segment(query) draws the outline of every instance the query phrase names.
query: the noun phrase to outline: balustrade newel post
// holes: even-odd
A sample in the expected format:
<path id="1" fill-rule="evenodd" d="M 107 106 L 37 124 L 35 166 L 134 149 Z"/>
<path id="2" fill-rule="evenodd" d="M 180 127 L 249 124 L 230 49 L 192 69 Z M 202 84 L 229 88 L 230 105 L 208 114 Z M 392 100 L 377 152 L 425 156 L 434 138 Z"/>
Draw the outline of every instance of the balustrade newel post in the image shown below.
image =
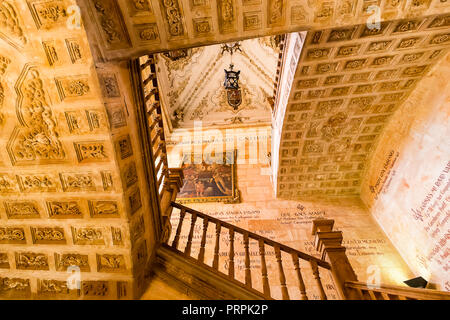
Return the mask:
<path id="1" fill-rule="evenodd" d="M 169 171 L 168 179 L 165 180 L 163 188 L 162 196 L 160 201 L 160 205 L 162 221 L 163 235 L 161 241 L 162 243 L 166 243 L 169 239 L 171 233 L 172 227 L 170 221 L 170 219 L 173 209 L 171 202 L 176 200 L 177 195 L 183 185 L 183 181 L 184 177 L 183 172 L 181 168 L 170 168 Z"/>
<path id="2" fill-rule="evenodd" d="M 331 270 L 336 287 L 342 299 L 349 300 L 358 300 L 362 299 L 361 295 L 356 291 L 345 287 L 345 281 L 358 281 L 356 274 L 351 265 L 345 252 L 346 248 L 342 246 L 343 236 L 341 231 L 333 231 L 334 220 L 328 219 L 317 219 L 313 221 L 312 235 L 315 235 L 315 247 L 322 255 L 322 259 L 328 261 L 331 266 Z"/>

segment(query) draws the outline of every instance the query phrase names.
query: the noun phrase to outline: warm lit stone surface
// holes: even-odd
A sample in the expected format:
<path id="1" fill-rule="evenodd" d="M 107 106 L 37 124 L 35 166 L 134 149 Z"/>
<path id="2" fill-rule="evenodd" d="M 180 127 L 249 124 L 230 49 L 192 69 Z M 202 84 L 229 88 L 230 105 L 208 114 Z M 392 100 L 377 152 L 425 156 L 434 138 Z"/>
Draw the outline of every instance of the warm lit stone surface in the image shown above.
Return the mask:
<path id="1" fill-rule="evenodd" d="M 153 278 L 150 284 L 140 299 L 143 300 L 192 300 L 197 298 L 189 294 L 189 293 L 177 288 L 174 286 L 167 283 L 165 279 L 159 278 Z"/>
<path id="2" fill-rule="evenodd" d="M 435 0 L 407 1 L 389 0 L 385 1 L 349 0 L 320 1 L 316 0 L 239 0 L 175 0 L 171 1 L 159 0 L 144 1 L 134 0 L 79 0 L 85 22 L 95 31 L 88 36 L 92 36 L 92 43 L 96 43 L 105 57 L 113 59 L 134 57 L 151 52 L 158 52 L 180 48 L 213 44 L 276 34 L 341 26 L 348 26 L 365 23 L 376 18 L 374 11 L 368 11 L 369 6 L 379 6 L 380 20 L 390 20 L 446 13 L 450 11 L 449 1 Z"/>
<path id="3" fill-rule="evenodd" d="M 325 36 L 349 35 L 339 28 L 367 22 L 363 1 L 245 1 L 222 0 L 216 1 L 173 1 L 175 8 L 167 8 L 167 1 L 59 0 L 0 0 L 0 151 L 0 251 L 0 298 L 79 299 L 131 299 L 147 288 L 146 266 L 151 259 L 157 235 L 150 207 L 153 200 L 148 192 L 135 109 L 128 61 L 108 63 L 108 59 L 132 57 L 138 54 L 314 28 L 308 39 L 298 80 L 317 78 L 324 82 L 344 74 L 343 84 L 330 82 L 325 90 L 295 87 L 307 103 L 345 98 L 377 96 L 381 103 L 352 117 L 364 121 L 350 152 L 351 168 L 334 157 L 330 166 L 320 163 L 320 171 L 336 171 L 355 186 L 338 185 L 290 186 L 285 188 L 302 194 L 310 199 L 301 202 L 274 199 L 268 164 L 239 164 L 237 176 L 242 198 L 241 204 L 205 204 L 192 206 L 212 215 L 312 254 L 311 221 L 318 217 L 336 219 L 335 229 L 343 231 L 349 258 L 361 281 L 374 280 L 379 266 L 381 283 L 399 283 L 420 274 L 448 291 L 448 111 L 449 103 L 447 79 L 450 70 L 448 58 L 424 80 L 394 118 L 381 138 L 362 186 L 362 197 L 370 212 L 356 198 L 317 202 L 310 201 L 316 188 L 333 189 L 346 195 L 356 195 L 364 165 L 353 153 L 368 155 L 371 143 L 382 130 L 390 111 L 375 112 L 377 106 L 388 107 L 387 95 L 396 102 L 404 101 L 409 93 L 410 79 L 420 80 L 423 65 L 430 66 L 442 56 L 448 43 L 448 14 L 450 7 L 446 1 L 382 1 L 382 19 L 410 18 L 404 28 L 397 29 L 398 22 L 389 22 L 389 30 L 379 36 L 361 37 L 362 27 L 348 39 L 312 44 L 316 30 L 323 30 Z M 315 133 L 310 127 L 321 128 L 319 137 L 332 138 L 340 134 L 339 123 L 352 120 L 328 110 L 326 115 L 304 124 L 304 134 Z M 185 294 L 157 279 L 144 297 L 173 298 L 186 298 Z M 363 70 L 341 72 L 343 67 L 358 67 L 357 57 L 339 58 L 338 53 L 353 54 L 352 48 L 342 48 L 353 43 L 363 45 L 358 49 L 381 48 L 377 53 L 359 52 L 367 60 Z M 67 289 L 67 267 L 77 265 L 81 272 L 81 291 Z M 291 298 L 299 298 L 289 257 L 283 257 Z M 236 267 L 238 278 L 243 279 L 243 248 L 241 239 L 236 239 Z M 219 267 L 226 272 L 227 237 L 224 233 Z M 412 37 L 419 38 L 418 47 L 402 50 L 396 46 Z M 76 2 L 82 4 L 85 24 L 78 28 L 73 25 L 78 22 Z M 370 80 L 350 84 L 352 75 L 370 72 Z M 378 72 L 399 69 L 401 77 L 393 79 L 386 74 L 376 80 Z M 410 270 L 372 217 L 377 220 L 414 272 Z M 165 15 L 167 9 L 181 12 L 181 24 Z M 198 254 L 200 224 L 196 229 L 192 255 Z M 272 252 L 268 252 L 268 269 L 273 270 L 277 267 Z M 297 131 L 303 113 L 301 109 L 293 118 Z M 314 279 L 307 266 L 303 266 L 309 286 Z M 316 172 L 315 164 L 303 164 L 302 170 Z M 290 162 L 293 177 L 298 176 L 299 165 Z M 261 159 L 268 160 L 268 144 L 261 152 Z M 333 287 L 325 286 L 331 298 L 337 298 Z M 210 249 L 214 230 L 210 227 L 207 240 Z M 259 272 L 258 261 L 252 258 L 253 273 Z M 402 98 L 397 99 L 396 85 L 402 86 Z M 301 136 L 289 140 L 294 150 Z M 273 271 L 269 278 L 272 284 L 279 283 Z M 330 275 L 322 274 L 324 281 L 330 286 Z M 424 15 L 443 14 L 438 20 Z M 279 299 L 280 291 L 278 286 L 272 294 Z M 257 250 L 256 243 L 250 243 L 251 252 Z M 318 298 L 317 292 L 313 289 L 309 297 Z M 383 42 L 393 40 L 388 49 Z M 207 262 L 211 263 L 211 253 L 207 253 Z"/>
<path id="4" fill-rule="evenodd" d="M 279 149 L 274 150 L 274 158 L 279 156 L 276 181 L 277 196 L 286 199 L 301 199 L 358 196 L 367 159 L 385 125 L 399 106 L 404 102 L 420 80 L 447 51 L 450 43 L 449 34 L 448 15 L 423 18 L 413 18 L 397 21 L 382 22 L 379 29 L 370 28 L 366 25 L 344 27 L 308 32 L 297 67 L 282 126 Z M 288 67 L 297 62 L 294 55 L 286 65 L 283 72 L 290 72 Z M 283 91 L 277 94 L 283 96 L 287 93 Z"/>
<path id="5" fill-rule="evenodd" d="M 153 227 L 148 206 L 148 197 L 142 167 L 141 156 L 127 64 L 95 64 L 83 26 L 79 29 L 71 22 L 76 22 L 76 12 L 68 9 L 76 1 L 0 1 L 0 111 L 1 115 L 0 134 L 0 259 L 0 297 L 111 299 L 132 298 L 140 288 L 134 285 L 135 277 L 143 285 L 144 268 L 154 245 Z M 81 272 L 81 291 L 69 291 L 66 284 L 69 275 L 66 270 L 71 266 L 78 266 Z"/>
<path id="6" fill-rule="evenodd" d="M 242 203 L 236 204 L 208 203 L 186 205 L 217 218 L 277 241 L 310 254 L 318 256 L 313 244 L 312 227 L 312 220 L 318 218 L 335 219 L 335 230 L 343 231 L 344 241 L 349 259 L 360 281 L 372 281 L 378 271 L 381 283 L 400 284 L 413 275 L 403 260 L 361 202 L 355 199 L 316 202 L 306 201 L 294 201 L 275 199 L 269 175 L 269 168 L 263 164 L 249 164 L 248 154 L 245 164 L 238 164 L 237 169 L 238 186 L 241 193 Z M 291 256 L 282 256 L 291 299 L 300 299 Z M 271 286 L 275 286 L 273 293 L 274 298 L 281 298 L 276 262 L 272 251 L 267 247 L 267 261 Z M 250 241 L 250 252 L 254 285 L 261 290 L 260 275 L 260 260 L 257 254 L 259 245 L 254 241 Z M 237 279 L 244 281 L 244 250 L 241 236 L 237 234 L 235 242 L 236 259 L 235 264 Z M 221 236 L 221 242 L 219 270 L 227 273 L 227 256 L 229 248 L 228 231 L 224 229 Z M 209 223 L 206 246 L 206 263 L 212 265 L 215 231 L 215 226 Z M 311 298 L 318 298 L 313 278 L 308 264 L 300 261 L 305 273 L 304 277 Z M 202 232 L 202 220 L 196 222 L 191 255 L 195 258 L 198 254 Z M 186 214 L 179 249 L 183 250 L 190 225 L 190 216 Z M 322 270 L 322 276 L 326 284 L 331 285 L 331 276 Z M 331 298 L 337 297 L 333 288 L 326 285 L 325 289 Z M 174 229 L 178 224 L 179 213 L 174 211 L 172 218 Z M 172 154 L 171 159 L 177 158 Z"/>
<path id="7" fill-rule="evenodd" d="M 362 186 L 362 197 L 376 220 L 387 234 L 415 274 L 439 286 L 441 290 L 450 291 L 449 237 L 450 233 L 449 209 L 450 193 L 449 189 L 450 177 L 450 146 L 449 142 L 450 130 L 449 122 L 450 112 L 450 86 L 448 82 L 448 75 L 450 71 L 450 58 L 448 54 L 419 84 L 417 88 L 395 114 L 383 133 L 373 155 Z"/>

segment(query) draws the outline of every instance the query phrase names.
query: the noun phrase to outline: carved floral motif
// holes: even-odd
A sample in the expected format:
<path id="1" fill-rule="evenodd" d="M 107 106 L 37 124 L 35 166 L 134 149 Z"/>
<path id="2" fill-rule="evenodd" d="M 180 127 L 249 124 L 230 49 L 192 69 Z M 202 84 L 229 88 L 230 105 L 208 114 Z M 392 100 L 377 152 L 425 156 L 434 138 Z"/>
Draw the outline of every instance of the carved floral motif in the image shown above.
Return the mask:
<path id="1" fill-rule="evenodd" d="M 84 271 L 89 272 L 90 270 L 88 256 L 83 254 L 73 253 L 67 253 L 61 254 L 55 253 L 55 258 L 56 270 L 61 271 L 66 271 L 68 267 L 75 266 L 80 267 L 80 271 Z"/>
<path id="2" fill-rule="evenodd" d="M 69 289 L 67 286 L 67 281 L 49 280 L 39 280 L 38 283 L 38 290 L 39 294 L 67 294 L 69 293 Z"/>
<path id="3" fill-rule="evenodd" d="M 0 34 L 4 32 L 7 36 L 12 37 L 13 40 L 19 42 L 20 46 L 24 46 L 27 42 L 26 38 L 23 31 L 23 26 L 21 25 L 17 11 L 10 1 L 2 1 L 0 4 L 0 24 L 2 27 Z"/>
<path id="4" fill-rule="evenodd" d="M 78 254 L 66 253 L 68 254 L 55 254 L 55 260 L 56 270 L 61 271 L 66 271 L 68 267 L 73 266 L 78 266 L 80 269 L 80 271 L 84 271 L 89 272 L 90 268 L 88 259 L 88 255 Z"/>
<path id="5" fill-rule="evenodd" d="M 129 39 L 124 24 L 120 15 L 120 10 L 116 1 L 100 0 L 94 0 L 93 6 L 98 22 L 100 30 L 107 47 L 110 49 L 121 49 L 128 48 L 130 45 Z"/>
<path id="6" fill-rule="evenodd" d="M 28 270 L 49 270 L 48 258 L 46 254 L 40 253 L 25 252 L 21 252 L 15 254 L 16 265 L 17 269 Z"/>
<path id="7" fill-rule="evenodd" d="M 25 128 L 16 128 L 13 133 L 8 144 L 8 150 L 13 164 L 17 164 L 41 161 L 59 161 L 65 159 L 65 153 L 58 138 L 58 134 L 56 130 L 56 122 L 46 98 L 46 94 L 44 90 L 43 82 L 40 77 L 39 73 L 34 67 L 26 66 L 19 79 L 16 85 L 16 90 L 18 94 L 17 111 L 20 123 Z"/>
<path id="8" fill-rule="evenodd" d="M 72 227 L 72 230 L 73 240 L 75 244 L 85 245 L 86 244 L 104 244 L 103 234 L 102 229 L 98 228 L 82 227 L 78 228 L 76 227 Z"/>
<path id="9" fill-rule="evenodd" d="M 31 293 L 30 286 L 30 280 L 28 279 L 12 278 L 3 277 L 5 278 L 0 278 L 0 294 L 3 295 L 11 292 L 12 293 L 23 293 L 27 294 Z"/>
<path id="10" fill-rule="evenodd" d="M 36 203 L 31 201 L 5 201 L 5 207 L 8 219 L 15 219 L 34 218 L 38 218 L 40 217 L 38 209 Z"/>
<path id="11" fill-rule="evenodd" d="M 164 17 L 168 25 L 168 31 L 171 36 L 182 36 L 184 33 L 184 29 L 182 19 L 182 15 L 180 11 L 180 5 L 178 0 L 161 0 L 161 6 Z"/>
<path id="12" fill-rule="evenodd" d="M 47 227 L 45 228 L 31 228 L 32 237 L 33 239 L 33 243 L 38 244 L 64 244 L 67 242 L 66 241 L 63 228 L 53 228 Z"/>
<path id="13" fill-rule="evenodd" d="M 47 205 L 49 213 L 50 218 L 82 218 L 82 212 L 77 202 L 75 201 L 66 201 L 68 202 L 60 201 L 49 201 L 51 202 L 47 202 Z"/>
<path id="14" fill-rule="evenodd" d="M 24 229 L 19 227 L 8 227 L 4 228 L 0 228 L 0 243 L 8 243 L 6 244 L 15 243 L 24 243 L 26 242 Z"/>
<path id="15" fill-rule="evenodd" d="M 124 256 L 122 255 L 102 254 L 104 255 L 97 255 L 97 268 L 99 272 L 113 272 L 122 271 L 126 269 Z"/>
<path id="16" fill-rule="evenodd" d="M 119 217 L 119 213 L 118 206 L 116 201 L 104 200 L 100 200 L 96 201 L 89 201 L 89 206 L 91 214 L 91 217 L 95 218 L 110 217 Z"/>
<path id="17" fill-rule="evenodd" d="M 103 161 L 107 160 L 107 156 L 104 144 L 101 142 L 79 142 L 74 144 L 75 149 L 79 162 L 84 162 Z"/>

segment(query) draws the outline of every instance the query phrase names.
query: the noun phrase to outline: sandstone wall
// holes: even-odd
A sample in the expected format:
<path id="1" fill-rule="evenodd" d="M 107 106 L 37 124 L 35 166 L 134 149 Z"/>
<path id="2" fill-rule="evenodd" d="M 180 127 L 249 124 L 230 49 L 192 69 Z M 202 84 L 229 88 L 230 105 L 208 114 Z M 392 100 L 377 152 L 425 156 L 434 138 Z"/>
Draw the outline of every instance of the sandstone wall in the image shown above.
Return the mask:
<path id="1" fill-rule="evenodd" d="M 0 110 L 1 114 L 0 135 L 0 253 L 0 298 L 20 297 L 27 298 L 121 299 L 133 297 L 140 289 L 135 283 L 144 285 L 144 268 L 151 255 L 154 242 L 153 226 L 148 207 L 149 197 L 144 178 L 131 89 L 127 64 L 95 64 L 83 26 L 74 1 L 20 1 L 0 1 Z M 66 280 L 71 276 L 70 267 L 80 271 L 81 290 L 69 290 Z"/>
<path id="2" fill-rule="evenodd" d="M 243 228 L 275 240 L 307 253 L 318 256 L 313 244 L 313 237 L 311 233 L 313 219 L 320 218 L 335 219 L 335 229 L 343 231 L 344 244 L 347 248 L 347 253 L 360 281 L 373 282 L 378 273 L 382 284 L 402 284 L 403 280 L 411 278 L 412 274 L 400 255 L 360 201 L 355 198 L 321 202 L 295 201 L 275 199 L 268 166 L 262 162 L 249 164 L 248 140 L 246 144 L 247 149 L 245 163 L 237 165 L 237 181 L 241 196 L 241 203 L 231 204 L 216 203 L 186 204 L 190 207 Z M 290 295 L 294 299 L 300 299 L 290 256 L 282 256 Z M 273 297 L 281 298 L 276 262 L 271 251 L 266 251 L 270 285 L 275 286 Z M 260 286 L 260 265 L 257 242 L 250 241 L 250 250 L 252 269 L 252 278 L 256 287 Z M 237 279 L 244 280 L 244 249 L 241 236 L 236 236 L 235 245 Z M 219 270 L 227 273 L 227 256 L 229 248 L 227 231 L 222 231 Z M 211 265 L 215 236 L 215 226 L 210 224 L 207 235 L 206 249 L 206 262 Z M 202 230 L 202 223 L 199 219 L 196 224 L 191 256 L 197 256 L 200 245 Z M 332 285 L 330 275 L 325 272 L 321 274 L 326 284 L 326 290 L 330 298 L 336 298 L 337 294 Z M 184 249 L 191 220 L 187 214 L 184 224 L 179 248 Z M 313 278 L 308 265 L 302 262 L 305 280 L 311 289 L 314 285 Z M 178 158 L 174 153 L 180 152 L 169 147 L 169 161 Z M 173 212 L 172 221 L 175 229 L 178 223 L 178 212 Z M 318 292 L 312 289 L 309 293 L 311 299 L 318 298 Z M 208 139 L 211 134 L 206 134 L 203 138 Z"/>
<path id="3" fill-rule="evenodd" d="M 436 283 L 441 290 L 450 290 L 450 265 L 448 240 L 450 235 L 449 207 L 450 195 L 449 187 L 450 181 L 450 128 L 449 124 L 450 106 L 450 86 L 448 82 L 448 74 L 450 70 L 450 56 L 446 55 L 430 74 L 421 81 L 411 96 L 394 115 L 392 120 L 385 129 L 372 156 L 370 165 L 362 185 L 362 198 L 370 211 L 406 261 L 416 276 L 421 276 L 431 282 Z"/>

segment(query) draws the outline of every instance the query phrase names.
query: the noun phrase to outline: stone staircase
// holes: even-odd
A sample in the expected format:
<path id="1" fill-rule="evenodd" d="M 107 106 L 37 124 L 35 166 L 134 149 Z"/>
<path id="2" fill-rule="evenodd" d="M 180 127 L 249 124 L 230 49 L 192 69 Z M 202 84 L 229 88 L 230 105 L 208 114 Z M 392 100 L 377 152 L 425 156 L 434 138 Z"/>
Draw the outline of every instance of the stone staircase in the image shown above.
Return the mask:
<path id="1" fill-rule="evenodd" d="M 352 300 L 359 299 L 382 300 L 417 299 L 450 299 L 450 293 L 433 290 L 381 285 L 375 288 L 359 282 L 342 246 L 343 236 L 342 231 L 333 231 L 334 220 L 322 219 L 313 221 L 312 233 L 315 237 L 314 243 L 321 259 L 280 243 L 174 202 L 183 182 L 183 173 L 181 169 L 168 169 L 162 112 L 159 96 L 155 65 L 153 56 L 144 56 L 135 61 L 134 66 L 139 82 L 137 95 L 142 103 L 139 122 L 144 148 L 150 187 L 154 190 L 158 200 L 153 209 L 154 220 L 158 226 L 156 233 L 160 245 L 153 260 L 150 284 L 141 299 L 235 299 L 244 300 L 281 299 L 285 300 L 332 299 Z M 194 241 L 194 229 L 201 230 L 201 242 Z M 178 221 L 172 217 L 175 211 L 179 214 Z M 221 251 L 222 246 L 226 246 L 226 252 Z M 207 241 L 208 235 L 215 241 Z M 236 248 L 242 249 L 237 256 Z M 177 223 L 175 233 L 172 225 Z M 239 256 L 243 251 L 243 262 Z M 189 224 L 183 224 L 190 217 Z"/>

